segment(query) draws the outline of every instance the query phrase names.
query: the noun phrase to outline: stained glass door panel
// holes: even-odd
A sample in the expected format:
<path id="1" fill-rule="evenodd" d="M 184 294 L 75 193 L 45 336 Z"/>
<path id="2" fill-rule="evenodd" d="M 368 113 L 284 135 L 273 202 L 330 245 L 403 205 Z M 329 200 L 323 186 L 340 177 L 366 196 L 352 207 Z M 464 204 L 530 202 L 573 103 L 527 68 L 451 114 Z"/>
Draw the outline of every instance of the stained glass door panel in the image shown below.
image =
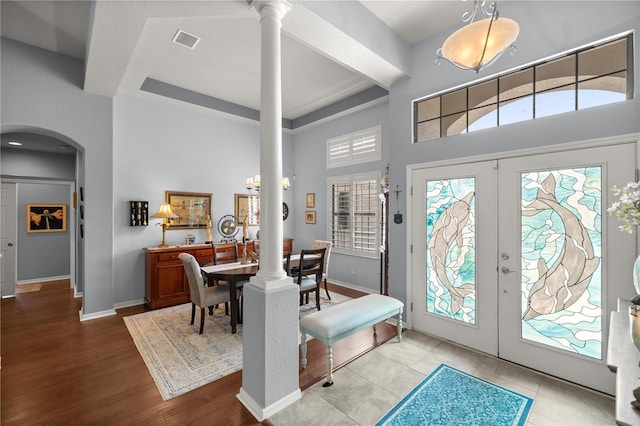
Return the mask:
<path id="1" fill-rule="evenodd" d="M 522 214 L 521 219 L 522 311 L 522 338 L 566 351 L 602 360 L 603 349 L 602 325 L 602 166 L 521 173 L 521 194 Z"/>
<path id="2" fill-rule="evenodd" d="M 426 302 L 427 312 L 446 317 L 470 324 L 475 324 L 476 318 L 475 235 L 475 177 L 426 181 L 426 197 L 427 283 Z"/>

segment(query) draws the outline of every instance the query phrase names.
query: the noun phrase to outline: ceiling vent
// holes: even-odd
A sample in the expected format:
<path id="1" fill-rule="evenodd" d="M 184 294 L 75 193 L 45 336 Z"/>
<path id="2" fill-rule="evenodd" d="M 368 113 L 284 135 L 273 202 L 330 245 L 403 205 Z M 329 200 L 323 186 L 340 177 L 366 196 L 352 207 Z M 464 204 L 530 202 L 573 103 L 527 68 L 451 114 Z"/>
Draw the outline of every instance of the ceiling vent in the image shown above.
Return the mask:
<path id="1" fill-rule="evenodd" d="M 191 34 L 187 33 L 180 29 L 179 28 L 174 36 L 172 41 L 178 44 L 186 47 L 193 50 L 197 45 L 201 39 Z"/>

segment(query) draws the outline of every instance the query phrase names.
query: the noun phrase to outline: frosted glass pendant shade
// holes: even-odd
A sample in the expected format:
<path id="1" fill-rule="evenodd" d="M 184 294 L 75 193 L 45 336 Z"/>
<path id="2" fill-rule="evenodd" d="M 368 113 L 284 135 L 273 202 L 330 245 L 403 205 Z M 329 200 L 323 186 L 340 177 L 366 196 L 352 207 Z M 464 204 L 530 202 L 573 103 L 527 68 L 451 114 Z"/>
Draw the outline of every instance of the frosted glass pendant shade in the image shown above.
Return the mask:
<path id="1" fill-rule="evenodd" d="M 491 24 L 492 18 L 487 18 L 470 24 L 456 31 L 443 44 L 441 51 L 442 56 L 459 67 L 463 68 L 479 70 L 490 63 L 515 42 L 519 33 L 519 25 L 513 20 L 506 18 L 495 19 Z M 487 34 L 491 25 L 490 32 L 487 38 Z"/>

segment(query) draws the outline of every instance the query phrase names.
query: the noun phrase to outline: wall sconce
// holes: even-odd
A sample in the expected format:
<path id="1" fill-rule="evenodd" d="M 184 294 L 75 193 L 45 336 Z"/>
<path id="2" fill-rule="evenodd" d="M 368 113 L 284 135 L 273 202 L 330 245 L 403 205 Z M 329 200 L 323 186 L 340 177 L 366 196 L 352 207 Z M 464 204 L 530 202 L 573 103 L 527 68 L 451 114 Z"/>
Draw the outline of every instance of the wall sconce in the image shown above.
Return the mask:
<path id="1" fill-rule="evenodd" d="M 257 195 L 260 190 L 260 174 L 256 174 L 255 177 L 247 177 L 245 185 L 247 189 L 251 195 Z M 282 187 L 284 191 L 288 190 L 291 185 L 288 177 L 282 177 Z"/>
<path id="2" fill-rule="evenodd" d="M 150 217 L 155 218 L 159 218 L 163 219 L 162 223 L 158 223 L 157 225 L 162 226 L 162 242 L 158 247 L 167 247 L 165 240 L 165 235 L 166 229 L 170 226 L 168 220 L 168 219 L 173 218 L 179 218 L 171 209 L 170 205 L 167 203 L 161 203 L 159 210 L 155 214 Z"/>

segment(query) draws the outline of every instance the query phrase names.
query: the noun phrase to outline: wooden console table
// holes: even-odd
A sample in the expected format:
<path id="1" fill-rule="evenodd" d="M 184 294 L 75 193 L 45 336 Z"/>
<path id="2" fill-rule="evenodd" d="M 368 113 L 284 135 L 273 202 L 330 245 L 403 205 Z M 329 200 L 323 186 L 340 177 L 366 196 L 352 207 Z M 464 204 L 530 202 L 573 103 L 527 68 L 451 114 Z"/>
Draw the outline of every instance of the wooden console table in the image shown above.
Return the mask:
<path id="1" fill-rule="evenodd" d="M 211 244 L 206 245 L 192 245 L 145 248 L 145 304 L 150 309 L 157 309 L 189 302 L 190 300 L 189 286 L 182 262 L 177 256 L 184 252 L 193 255 L 199 263 L 212 262 L 212 249 Z"/>
<path id="2" fill-rule="evenodd" d="M 633 390 L 640 386 L 640 353 L 636 348 L 631 338 L 629 309 L 630 301 L 626 300 L 618 300 L 618 311 L 611 313 L 607 357 L 607 364 L 609 369 L 616 374 L 616 395 L 615 399 L 616 409 L 616 425 L 640 425 L 640 412 L 632 407 L 631 403 L 634 399 Z"/>

